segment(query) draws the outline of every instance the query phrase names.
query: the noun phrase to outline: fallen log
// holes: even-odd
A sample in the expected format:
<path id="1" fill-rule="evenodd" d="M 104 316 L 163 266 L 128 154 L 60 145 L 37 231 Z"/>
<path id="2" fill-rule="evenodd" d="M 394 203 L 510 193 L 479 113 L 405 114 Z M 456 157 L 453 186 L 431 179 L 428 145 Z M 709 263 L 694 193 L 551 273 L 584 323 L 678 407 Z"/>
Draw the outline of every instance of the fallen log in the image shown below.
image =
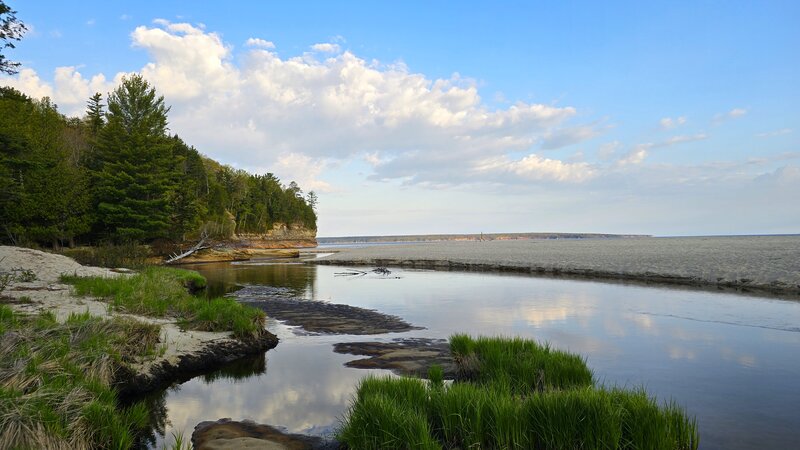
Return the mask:
<path id="1" fill-rule="evenodd" d="M 172 264 L 186 257 L 191 255 L 196 252 L 205 249 L 210 248 L 210 246 L 204 246 L 207 236 L 203 235 L 198 243 L 194 246 L 185 252 L 180 254 L 172 254 L 170 258 L 165 261 L 164 264 Z"/>

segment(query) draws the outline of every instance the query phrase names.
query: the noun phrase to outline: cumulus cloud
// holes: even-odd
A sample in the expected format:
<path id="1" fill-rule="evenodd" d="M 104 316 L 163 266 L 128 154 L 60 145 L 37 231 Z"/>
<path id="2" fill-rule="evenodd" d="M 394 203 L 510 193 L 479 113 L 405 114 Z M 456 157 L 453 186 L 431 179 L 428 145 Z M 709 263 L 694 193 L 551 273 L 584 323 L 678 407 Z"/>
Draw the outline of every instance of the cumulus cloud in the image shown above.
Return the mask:
<path id="1" fill-rule="evenodd" d="M 342 50 L 339 45 L 334 43 L 318 43 L 311 46 L 314 51 L 326 53 L 338 53 Z"/>
<path id="2" fill-rule="evenodd" d="M 663 118 L 659 121 L 659 123 L 662 129 L 667 130 L 673 129 L 686 123 L 687 121 L 686 116 L 681 116 L 673 119 L 669 117 Z"/>
<path id="3" fill-rule="evenodd" d="M 258 38 L 248 38 L 244 45 L 251 47 L 261 48 L 268 49 L 274 49 L 275 45 L 273 42 Z"/>
<path id="4" fill-rule="evenodd" d="M 518 160 L 512 160 L 504 156 L 493 158 L 477 162 L 472 172 L 494 174 L 497 180 L 497 176 L 514 175 L 526 180 L 537 181 L 552 181 L 578 183 L 594 178 L 595 172 L 588 163 L 582 162 L 565 163 L 559 160 L 545 158 L 535 154 L 530 154 Z"/>
<path id="5" fill-rule="evenodd" d="M 217 33 L 205 30 L 203 26 L 155 19 L 152 26 L 138 26 L 130 33 L 133 47 L 147 52 L 148 62 L 139 70 L 172 105 L 169 128 L 210 156 L 238 167 L 261 172 L 271 171 L 285 180 L 296 180 L 307 189 L 330 190 L 335 188 L 323 181 L 325 169 L 333 162 L 364 158 L 370 165 L 372 180 L 397 180 L 405 183 L 438 186 L 479 183 L 580 183 L 597 178 L 601 168 L 581 161 L 565 161 L 532 153 L 532 148 L 555 149 L 590 139 L 603 132 L 594 124 L 569 124 L 577 114 L 573 107 L 521 102 L 511 103 L 500 108 L 489 107 L 480 97 L 477 82 L 457 75 L 444 79 L 432 79 L 410 70 L 401 63 L 387 65 L 363 59 L 333 43 L 313 45 L 313 49 L 328 56 L 319 60 L 312 52 L 285 58 L 264 50 L 275 47 L 270 41 L 250 37 L 242 54 L 233 55 L 233 48 Z M 26 69 L 5 81 L 34 97 L 51 96 L 67 114 L 82 114 L 88 97 L 95 92 L 108 93 L 126 73 L 117 73 L 110 80 L 102 74 L 86 76 L 73 67 L 59 67 L 52 82 L 44 82 L 34 70 Z"/>

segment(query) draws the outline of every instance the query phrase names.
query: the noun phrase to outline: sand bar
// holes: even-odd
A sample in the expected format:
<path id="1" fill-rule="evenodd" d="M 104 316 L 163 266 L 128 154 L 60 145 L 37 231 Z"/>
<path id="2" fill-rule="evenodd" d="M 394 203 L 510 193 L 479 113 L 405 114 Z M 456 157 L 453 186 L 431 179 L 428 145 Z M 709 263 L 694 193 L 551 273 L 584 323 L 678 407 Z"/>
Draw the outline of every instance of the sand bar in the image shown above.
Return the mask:
<path id="1" fill-rule="evenodd" d="M 503 241 L 439 242 L 419 244 L 389 245 L 342 249 L 338 252 L 312 261 L 321 264 L 348 265 L 390 266 L 458 270 L 508 271 L 546 275 L 585 277 L 732 289 L 755 293 L 766 293 L 795 298 L 800 297 L 800 235 L 786 236 L 703 237 L 615 239 L 522 240 Z"/>

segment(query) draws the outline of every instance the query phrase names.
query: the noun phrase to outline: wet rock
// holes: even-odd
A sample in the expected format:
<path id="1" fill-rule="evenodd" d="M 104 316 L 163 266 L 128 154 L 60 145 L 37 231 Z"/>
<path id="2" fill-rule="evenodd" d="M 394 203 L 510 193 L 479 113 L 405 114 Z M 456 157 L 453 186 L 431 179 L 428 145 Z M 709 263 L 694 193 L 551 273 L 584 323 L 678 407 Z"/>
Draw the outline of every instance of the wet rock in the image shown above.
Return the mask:
<path id="1" fill-rule="evenodd" d="M 380 334 L 421 329 L 413 326 L 398 317 L 381 313 L 373 310 L 341 304 L 333 304 L 320 301 L 304 300 L 283 297 L 281 293 L 267 287 L 251 286 L 236 292 L 236 296 L 240 301 L 261 309 L 269 316 L 293 326 L 299 326 L 309 332 L 316 333 L 361 335 Z"/>
<path id="2" fill-rule="evenodd" d="M 267 449 L 274 450 L 301 450 L 334 449 L 340 448 L 338 443 L 318 437 L 286 433 L 274 427 L 249 421 L 232 421 L 228 419 L 221 419 L 214 422 L 202 422 L 196 426 L 191 438 L 193 448 L 197 450 Z"/>
<path id="3" fill-rule="evenodd" d="M 396 339 L 391 342 L 358 342 L 338 343 L 334 345 L 334 352 L 370 357 L 346 362 L 346 366 L 355 368 L 374 369 L 388 369 L 402 375 L 425 377 L 430 367 L 437 364 L 443 368 L 445 378 L 450 379 L 456 378 L 457 366 L 450 352 L 449 342 L 442 339 L 412 338 L 405 339 Z"/>
<path id="4" fill-rule="evenodd" d="M 232 339 L 225 339 L 209 343 L 200 350 L 194 353 L 182 355 L 174 360 L 169 359 L 162 361 L 145 372 L 136 372 L 132 370 L 121 370 L 117 377 L 116 386 L 122 398 L 129 398 L 183 381 L 243 358 L 261 353 L 273 348 L 278 344 L 278 338 L 265 330 L 258 338 L 244 340 Z"/>

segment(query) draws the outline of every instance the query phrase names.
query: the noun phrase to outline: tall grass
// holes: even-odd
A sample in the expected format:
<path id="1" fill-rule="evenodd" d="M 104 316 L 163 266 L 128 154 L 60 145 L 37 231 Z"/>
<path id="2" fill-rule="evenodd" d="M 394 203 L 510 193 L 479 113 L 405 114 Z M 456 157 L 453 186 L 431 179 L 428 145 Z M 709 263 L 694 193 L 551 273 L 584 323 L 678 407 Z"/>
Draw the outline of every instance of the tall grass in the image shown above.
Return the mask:
<path id="1" fill-rule="evenodd" d="M 161 332 L 158 326 L 120 318 L 104 320 L 84 314 L 71 315 L 64 324 L 56 322 L 54 314 L 46 313 L 35 316 L 20 316 L 0 304 L 0 431 L 0 448 L 94 449 L 99 448 L 124 449 L 133 445 L 133 432 L 147 426 L 149 413 L 142 403 L 120 410 L 113 386 L 118 372 L 131 361 L 152 355 Z"/>
<path id="2" fill-rule="evenodd" d="M 205 299 L 191 295 L 187 289 L 187 285 L 205 286 L 205 279 L 195 271 L 160 267 L 148 267 L 135 275 L 122 277 L 82 277 L 62 275 L 61 280 L 74 286 L 76 294 L 96 296 L 106 301 L 115 309 L 135 314 L 159 317 L 176 317 L 179 325 L 187 329 L 207 331 L 231 331 L 237 338 L 245 339 L 259 336 L 263 331 L 265 316 L 263 311 L 240 303 L 230 298 Z"/>
<path id="3" fill-rule="evenodd" d="M 450 348 L 459 368 L 459 377 L 464 380 L 493 384 L 502 383 L 508 385 L 514 392 L 522 394 L 535 390 L 540 391 L 546 389 L 564 389 L 591 385 L 593 381 L 592 373 L 581 356 L 558 350 L 551 349 L 548 345 L 542 345 L 534 341 L 519 338 L 481 337 L 474 339 L 467 335 L 457 334 L 450 337 Z"/>
<path id="4" fill-rule="evenodd" d="M 439 382 L 436 370 L 431 384 L 413 378 L 369 377 L 362 380 L 338 436 L 348 447 L 361 449 L 406 448 L 562 449 L 569 448 L 647 449 L 697 449 L 697 425 L 674 402 L 661 406 L 642 390 L 609 389 L 593 387 L 589 370 L 578 370 L 583 360 L 577 356 L 551 350 L 534 342 L 517 339 L 472 339 L 462 334 L 451 338 L 453 354 L 466 358 L 472 378 L 446 386 Z M 545 382 L 541 383 L 540 374 L 524 375 L 525 368 L 544 372 Z M 534 361 L 514 361 L 527 358 Z"/>

